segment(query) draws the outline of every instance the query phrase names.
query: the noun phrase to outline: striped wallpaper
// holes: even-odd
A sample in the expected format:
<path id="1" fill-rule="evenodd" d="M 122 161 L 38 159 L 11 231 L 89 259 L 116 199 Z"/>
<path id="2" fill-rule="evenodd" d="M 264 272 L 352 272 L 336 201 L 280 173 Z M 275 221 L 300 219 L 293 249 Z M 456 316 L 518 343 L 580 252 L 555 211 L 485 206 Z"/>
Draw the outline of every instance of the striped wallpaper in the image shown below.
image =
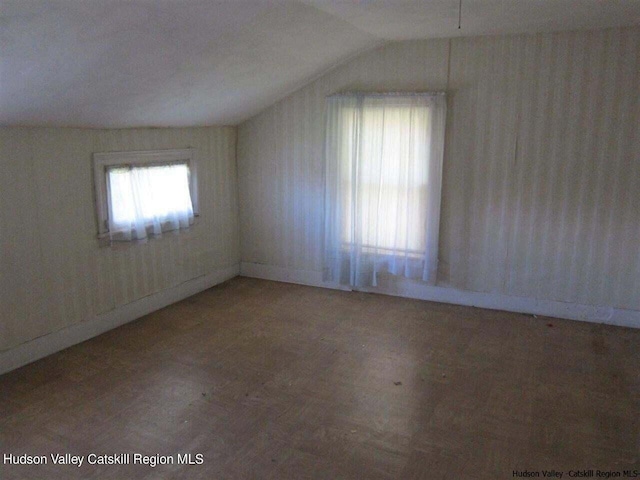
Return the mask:
<path id="1" fill-rule="evenodd" d="M 141 298 L 239 262 L 235 149 L 236 128 L 134 129 L 114 130 L 26 128 L 1 128 L 0 133 L 0 249 L 0 351 L 91 318 Z M 143 244 L 113 248 L 98 248 L 92 184 L 92 153 L 97 152 L 180 148 L 195 147 L 198 163 L 200 216 L 195 226 L 180 234 L 168 234 Z"/>
<path id="2" fill-rule="evenodd" d="M 242 260 L 293 272 L 321 272 L 322 258 L 324 96 L 337 92 L 353 90 L 386 91 L 447 90 L 449 106 L 443 184 L 438 285 L 457 289 L 640 310 L 640 27 L 580 32 L 399 42 L 368 52 L 335 69 L 241 125 L 237 130 L 238 163 L 236 172 L 236 128 L 212 128 L 95 130 L 88 129 L 0 128 L 0 351 L 81 322 Z M 169 234 L 145 244 L 112 249 L 97 247 L 90 156 L 95 152 L 195 147 L 198 153 L 201 218 L 194 228 L 179 235 Z"/>
<path id="3" fill-rule="evenodd" d="M 640 298 L 640 27 L 627 28 L 561 33 L 397 42 L 369 52 L 331 71 L 240 126 L 238 152 L 242 261 L 295 271 L 316 272 L 321 271 L 323 200 L 323 156 L 324 96 L 350 90 L 389 91 L 447 90 L 449 107 L 444 168 L 438 285 L 465 290 L 639 310 Z"/>

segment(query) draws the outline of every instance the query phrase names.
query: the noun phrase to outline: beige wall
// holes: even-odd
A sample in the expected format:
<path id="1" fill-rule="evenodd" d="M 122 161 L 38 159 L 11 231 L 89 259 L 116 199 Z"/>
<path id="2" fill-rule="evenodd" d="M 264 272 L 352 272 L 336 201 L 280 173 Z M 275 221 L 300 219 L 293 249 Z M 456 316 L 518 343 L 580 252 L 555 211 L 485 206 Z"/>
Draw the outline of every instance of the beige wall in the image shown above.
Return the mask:
<path id="1" fill-rule="evenodd" d="M 238 134 L 238 183 L 240 202 L 240 237 L 238 227 L 234 128 L 141 129 L 111 130 L 0 128 L 0 352 L 113 311 L 132 302 L 210 274 L 238 262 L 276 268 L 293 280 L 321 272 L 323 196 L 323 158 L 324 96 L 341 90 L 447 90 L 449 101 L 441 225 L 439 285 L 445 288 L 640 310 L 640 101 L 640 27 L 586 32 L 394 43 L 366 54 L 334 70 L 240 126 Z M 200 222 L 188 232 L 118 249 L 97 247 L 90 158 L 93 152 L 175 148 L 196 147 L 199 160 Z"/>
<path id="2" fill-rule="evenodd" d="M 449 99 L 440 238 L 439 285 L 463 290 L 640 310 L 640 27 L 565 33 L 400 42 L 369 52 L 328 73 L 240 126 L 238 152 L 242 262 L 277 268 L 293 279 L 321 271 L 323 199 L 323 158 L 324 96 L 342 90 L 447 90 Z"/>
<path id="3" fill-rule="evenodd" d="M 0 351 L 87 320 L 154 293 L 159 292 L 234 264 L 239 261 L 235 150 L 236 128 L 140 129 L 114 130 L 18 128 L 1 128 L 0 134 Z M 147 243 L 118 248 L 98 248 L 92 184 L 92 152 L 163 149 L 193 147 L 197 150 L 200 215 L 198 224 L 182 234 L 166 234 Z"/>

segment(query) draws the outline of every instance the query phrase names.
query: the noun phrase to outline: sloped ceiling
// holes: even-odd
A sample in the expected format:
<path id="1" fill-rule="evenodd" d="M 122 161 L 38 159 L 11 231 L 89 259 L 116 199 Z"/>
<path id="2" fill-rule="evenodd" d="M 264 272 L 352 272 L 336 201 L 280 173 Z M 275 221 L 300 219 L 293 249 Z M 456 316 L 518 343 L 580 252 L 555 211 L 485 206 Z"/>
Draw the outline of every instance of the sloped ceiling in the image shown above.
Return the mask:
<path id="1" fill-rule="evenodd" d="M 333 66 L 354 55 L 393 40 L 607 27 L 640 24 L 640 0 L 462 0 L 462 29 L 458 29 L 459 0 L 332 1 L 324 0 L 146 0 L 126 1 L 104 0 L 1 0 L 0 5 L 0 125 L 107 127 L 223 125 L 240 123 Z"/>

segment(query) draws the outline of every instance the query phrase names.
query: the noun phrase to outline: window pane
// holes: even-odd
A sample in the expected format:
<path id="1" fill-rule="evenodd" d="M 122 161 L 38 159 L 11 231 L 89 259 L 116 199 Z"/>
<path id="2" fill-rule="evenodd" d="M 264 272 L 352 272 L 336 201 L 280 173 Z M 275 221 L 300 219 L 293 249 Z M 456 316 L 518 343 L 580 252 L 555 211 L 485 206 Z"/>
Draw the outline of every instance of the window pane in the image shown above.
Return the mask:
<path id="1" fill-rule="evenodd" d="M 110 206 L 110 223 L 117 228 L 128 228 L 133 224 L 140 222 L 162 221 L 176 215 L 192 214 L 193 208 L 189 188 L 189 170 L 187 164 L 174 164 L 144 167 L 118 168 L 109 169 L 108 174 Z"/>
<path id="2" fill-rule="evenodd" d="M 446 99 L 442 93 L 386 94 L 347 93 L 328 96 L 325 138 L 325 212 L 323 279 L 358 286 L 377 286 L 377 275 L 383 272 L 418 279 L 435 284 L 437 273 L 440 199 Z"/>
<path id="3" fill-rule="evenodd" d="M 342 148 L 342 223 L 342 239 L 344 243 L 356 243 L 362 246 L 393 251 L 415 252 L 418 256 L 425 251 L 426 243 L 426 224 L 428 172 L 428 133 L 430 129 L 430 108 L 415 105 L 399 100 L 396 105 L 389 103 L 388 99 L 367 99 L 362 109 L 361 128 L 359 134 L 354 133 L 354 109 L 346 109 L 342 112 L 345 138 Z M 352 218 L 355 207 L 358 216 L 356 229 L 359 233 L 358 238 L 353 239 Z M 354 173 L 357 178 L 357 191 L 352 191 Z M 352 153 L 355 149 L 359 152 L 355 161 Z M 354 138 L 358 145 L 353 144 Z"/>
<path id="4" fill-rule="evenodd" d="M 120 225 L 133 223 L 135 220 L 135 212 L 133 198 L 133 193 L 131 181 L 131 171 L 128 169 L 111 169 L 108 174 L 110 190 L 110 219 L 111 223 Z"/>

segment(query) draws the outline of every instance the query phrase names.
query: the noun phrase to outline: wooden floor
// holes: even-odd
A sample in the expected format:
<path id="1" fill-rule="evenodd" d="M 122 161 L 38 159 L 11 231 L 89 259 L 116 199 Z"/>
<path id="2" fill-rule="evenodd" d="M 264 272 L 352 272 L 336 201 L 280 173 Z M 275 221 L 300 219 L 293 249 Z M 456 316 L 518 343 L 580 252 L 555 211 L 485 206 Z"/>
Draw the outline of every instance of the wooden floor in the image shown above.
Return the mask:
<path id="1" fill-rule="evenodd" d="M 244 278 L 238 278 L 84 343 L 0 377 L 0 455 L 68 453 L 79 455 L 129 453 L 173 455 L 180 453 L 204 454 L 203 465 L 121 466 L 61 466 L 50 463 L 39 467 L 0 465 L 1 479 L 88 479 L 174 478 L 179 479 L 300 479 L 304 478 L 403 479 L 509 479 L 515 470 L 562 470 L 566 479 L 570 470 L 640 468 L 640 330 L 628 329 L 358 293 L 351 293 Z"/>

